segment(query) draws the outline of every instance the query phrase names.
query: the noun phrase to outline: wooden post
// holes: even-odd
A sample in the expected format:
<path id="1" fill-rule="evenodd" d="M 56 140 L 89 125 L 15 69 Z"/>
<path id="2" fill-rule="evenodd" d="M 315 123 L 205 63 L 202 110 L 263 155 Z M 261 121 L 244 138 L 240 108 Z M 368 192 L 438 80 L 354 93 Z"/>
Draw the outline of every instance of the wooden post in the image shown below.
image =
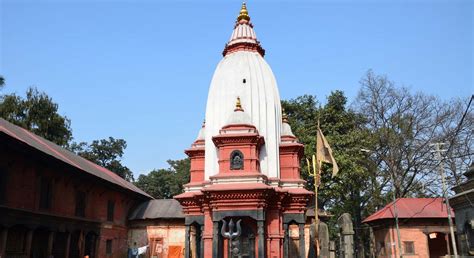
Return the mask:
<path id="1" fill-rule="evenodd" d="M 66 243 L 65 253 L 64 256 L 65 258 L 69 258 L 70 247 L 71 237 L 71 233 L 69 232 L 67 232 Z"/>
<path id="2" fill-rule="evenodd" d="M 48 235 L 48 239 L 47 254 L 47 258 L 53 257 L 52 256 L 52 252 L 54 239 L 55 233 L 52 231 L 50 231 Z"/>
<path id="3" fill-rule="evenodd" d="M 446 232 L 444 235 L 445 235 L 445 240 L 447 245 L 447 249 L 448 255 L 451 255 L 450 245 L 449 240 L 449 236 Z"/>
<path id="4" fill-rule="evenodd" d="M 79 240 L 78 239 L 79 243 L 79 257 L 84 257 L 85 239 L 83 230 L 80 231 Z"/>
<path id="5" fill-rule="evenodd" d="M 33 229 L 29 229 L 27 232 L 26 238 L 26 242 L 25 249 L 26 257 L 30 257 L 31 255 L 31 250 L 33 234 L 34 230 Z"/>
<path id="6" fill-rule="evenodd" d="M 3 228 L 1 232 L 0 241 L 0 258 L 4 258 L 5 257 L 6 249 L 6 243 L 8 235 L 8 228 Z"/>

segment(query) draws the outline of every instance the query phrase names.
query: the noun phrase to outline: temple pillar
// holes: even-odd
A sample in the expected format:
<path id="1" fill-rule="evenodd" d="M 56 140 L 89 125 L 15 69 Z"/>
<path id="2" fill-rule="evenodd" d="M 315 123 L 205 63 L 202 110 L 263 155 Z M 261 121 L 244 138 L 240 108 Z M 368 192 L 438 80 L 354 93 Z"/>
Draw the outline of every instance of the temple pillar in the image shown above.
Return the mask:
<path id="1" fill-rule="evenodd" d="M 258 220 L 260 221 L 257 221 L 257 225 L 258 243 L 258 258 L 264 258 L 265 256 L 265 236 L 264 225 L 265 223 L 266 222 Z"/>
<path id="2" fill-rule="evenodd" d="M 299 250 L 300 256 L 301 258 L 305 258 L 306 257 L 305 246 L 305 235 L 304 228 L 305 224 L 304 223 L 300 223 L 298 224 L 299 228 Z"/>
<path id="3" fill-rule="evenodd" d="M 185 225 L 185 256 L 183 257 L 188 258 L 192 257 L 190 255 L 190 225 Z"/>
<path id="4" fill-rule="evenodd" d="M 284 258 L 288 258 L 289 256 L 289 227 L 288 223 L 284 223 L 283 225 L 284 229 L 284 239 L 283 243 L 284 247 L 284 252 L 283 254 Z"/>
<path id="5" fill-rule="evenodd" d="M 4 227 L 6 228 L 3 228 L 0 234 L 0 258 L 1 258 L 5 257 L 6 247 L 6 243 L 8 235 L 8 228 Z"/>
<path id="6" fill-rule="evenodd" d="M 204 229 L 204 224 L 201 224 L 200 227 L 201 232 L 200 235 L 200 251 L 199 258 L 204 258 L 204 238 L 203 238 L 205 227 Z"/>
<path id="7" fill-rule="evenodd" d="M 203 254 L 202 258 L 207 257 L 205 258 L 212 257 L 213 247 L 213 222 L 211 218 L 210 212 L 208 207 L 204 207 L 203 209 L 204 213 L 204 230 L 202 234 L 202 238 L 204 247 L 201 251 Z"/>
<path id="8" fill-rule="evenodd" d="M 219 234 L 218 235 L 219 230 L 218 225 L 219 227 L 219 221 L 213 221 L 213 230 L 212 247 L 212 257 L 215 258 L 220 258 L 219 255 Z"/>

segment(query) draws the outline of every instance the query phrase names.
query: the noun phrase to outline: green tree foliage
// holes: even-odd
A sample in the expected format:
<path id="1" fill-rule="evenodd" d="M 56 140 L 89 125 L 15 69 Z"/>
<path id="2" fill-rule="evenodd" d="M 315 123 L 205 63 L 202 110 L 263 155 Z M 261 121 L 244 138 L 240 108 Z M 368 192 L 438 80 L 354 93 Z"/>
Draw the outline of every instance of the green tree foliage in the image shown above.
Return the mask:
<path id="1" fill-rule="evenodd" d="M 5 84 L 5 80 L 3 76 L 0 76 L 0 89 L 2 89 Z"/>
<path id="2" fill-rule="evenodd" d="M 472 161 L 473 145 L 474 117 L 472 113 L 468 113 L 463 124 L 456 135 L 455 131 L 465 108 L 466 100 L 455 99 L 447 101 L 443 101 L 436 97 L 421 93 L 412 93 L 409 89 L 395 85 L 384 76 L 376 75 L 370 70 L 361 80 L 361 86 L 358 96 L 349 108 L 347 100 L 342 91 L 335 91 L 328 97 L 325 105 L 321 107 L 315 96 L 306 95 L 287 101 L 282 101 L 282 105 L 289 117 L 289 123 L 301 143 L 305 144 L 305 157 L 309 158 L 314 154 L 316 129 L 319 117 L 321 128 L 332 148 L 340 169 L 339 174 L 331 179 L 331 167 L 324 164 L 318 198 L 319 207 L 327 210 L 334 215 L 331 225 L 340 214 L 347 212 L 352 215 L 356 233 L 355 240 L 357 253 L 364 245 L 363 240 L 368 238 L 361 221 L 373 212 L 389 203 L 393 192 L 399 197 L 440 196 L 439 175 L 435 172 L 439 163 L 433 156 L 431 144 L 435 142 L 446 142 L 453 147 L 445 156 L 446 170 L 451 176 L 447 179 L 454 183 Z M 309 177 L 305 162 L 301 161 L 301 176 L 308 181 L 307 188 L 314 191 L 313 178 Z"/>
<path id="3" fill-rule="evenodd" d="M 146 175 L 141 174 L 136 182 L 135 181 L 136 186 L 140 188 L 151 195 L 155 198 L 161 198 L 168 199 L 174 196 L 183 192 L 183 185 L 189 182 L 190 160 L 188 158 L 180 160 L 169 160 L 167 161 L 170 167 L 166 169 L 160 169 L 152 171 Z"/>
<path id="4" fill-rule="evenodd" d="M 45 92 L 40 92 L 35 88 L 29 88 L 26 93 L 26 98 L 14 94 L 2 95 L 0 98 L 0 117 L 12 123 L 22 127 L 61 146 L 66 146 L 72 138 L 72 131 L 70 125 L 70 120 L 65 116 L 60 115 L 58 112 L 58 106 Z"/>
<path id="5" fill-rule="evenodd" d="M 99 165 L 108 169 L 128 181 L 132 181 L 134 180 L 132 171 L 121 163 L 121 159 L 127 146 L 125 139 L 117 139 L 110 137 L 107 139 L 95 140 L 88 144 L 84 142 L 71 144 L 70 149 L 75 152 L 82 157 Z"/>
<path id="6" fill-rule="evenodd" d="M 327 99 L 327 103 L 320 108 L 315 96 L 305 95 L 292 100 L 281 102 L 289 118 L 289 122 L 299 141 L 305 145 L 305 158 L 315 154 L 315 147 L 318 118 L 320 122 L 320 127 L 332 148 L 340 169 L 339 174 L 335 177 L 331 178 L 331 167 L 323 165 L 321 183 L 318 194 L 318 206 L 328 210 L 335 215 L 334 219 L 344 212 L 350 212 L 354 217 L 356 227 L 360 226 L 362 218 L 372 211 L 370 204 L 377 199 L 379 204 L 384 202 L 377 188 L 377 180 L 372 177 L 374 166 L 361 150 L 369 148 L 373 145 L 368 131 L 365 127 L 366 120 L 363 116 L 347 108 L 347 99 L 342 91 L 334 91 Z M 308 177 L 307 167 L 304 158 L 301 162 L 302 177 L 308 181 L 307 187 L 310 191 L 314 191 L 313 177 Z"/>
<path id="7" fill-rule="evenodd" d="M 69 149 L 81 156 L 89 160 L 114 172 L 123 178 L 129 181 L 133 181 L 133 173 L 125 166 L 121 164 L 121 159 L 124 153 L 126 146 L 125 140 L 112 138 L 93 141 L 91 144 L 84 143 L 71 143 L 72 137 L 71 121 L 65 116 L 60 115 L 58 112 L 59 106 L 46 93 L 38 91 L 36 88 L 29 88 L 26 93 L 26 98 L 13 94 L 7 94 L 0 96 L 0 117 L 12 123 L 22 127 L 61 146 Z M 0 89 L 4 84 L 4 78 L 0 76 Z"/>

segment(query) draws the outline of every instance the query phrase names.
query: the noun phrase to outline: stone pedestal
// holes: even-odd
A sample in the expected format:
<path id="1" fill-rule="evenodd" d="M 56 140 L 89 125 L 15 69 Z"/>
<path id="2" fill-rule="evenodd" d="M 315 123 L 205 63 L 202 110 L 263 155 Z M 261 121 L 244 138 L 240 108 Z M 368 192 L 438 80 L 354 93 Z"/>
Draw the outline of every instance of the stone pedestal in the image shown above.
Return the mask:
<path id="1" fill-rule="evenodd" d="M 340 257 L 343 258 L 353 258 L 354 256 L 354 249 L 353 245 L 354 245 L 353 239 L 354 235 L 353 224 L 352 225 L 351 215 L 347 213 L 343 213 L 338 219 L 337 223 L 339 227 L 340 231 Z"/>

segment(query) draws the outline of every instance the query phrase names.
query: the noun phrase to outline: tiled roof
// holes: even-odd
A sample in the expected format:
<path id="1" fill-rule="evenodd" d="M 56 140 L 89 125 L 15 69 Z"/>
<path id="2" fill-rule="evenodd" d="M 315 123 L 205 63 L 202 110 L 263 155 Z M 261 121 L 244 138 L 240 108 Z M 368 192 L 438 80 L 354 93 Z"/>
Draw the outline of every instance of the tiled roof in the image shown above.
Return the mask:
<path id="1" fill-rule="evenodd" d="M 184 215 L 182 211 L 182 207 L 179 202 L 173 199 L 156 199 L 150 200 L 145 202 L 141 204 L 130 214 L 128 219 L 131 220 L 154 219 L 165 219 L 184 218 Z"/>
<path id="2" fill-rule="evenodd" d="M 399 219 L 400 218 L 447 218 L 447 213 L 446 206 L 442 198 L 400 198 L 396 200 L 396 206 Z M 366 218 L 363 222 L 364 223 L 385 219 L 391 219 L 395 217 L 394 212 L 393 202 Z M 451 212 L 452 216 L 454 217 L 454 211 Z"/>
<path id="3" fill-rule="evenodd" d="M 18 141 L 20 141 L 58 160 L 83 171 L 84 172 L 105 180 L 118 186 L 125 189 L 130 190 L 148 198 L 152 198 L 152 197 L 131 183 L 121 178 L 121 177 L 109 170 L 85 159 L 59 146 L 54 143 L 43 138 L 25 129 L 15 125 L 1 118 L 0 119 L 0 132 Z"/>

